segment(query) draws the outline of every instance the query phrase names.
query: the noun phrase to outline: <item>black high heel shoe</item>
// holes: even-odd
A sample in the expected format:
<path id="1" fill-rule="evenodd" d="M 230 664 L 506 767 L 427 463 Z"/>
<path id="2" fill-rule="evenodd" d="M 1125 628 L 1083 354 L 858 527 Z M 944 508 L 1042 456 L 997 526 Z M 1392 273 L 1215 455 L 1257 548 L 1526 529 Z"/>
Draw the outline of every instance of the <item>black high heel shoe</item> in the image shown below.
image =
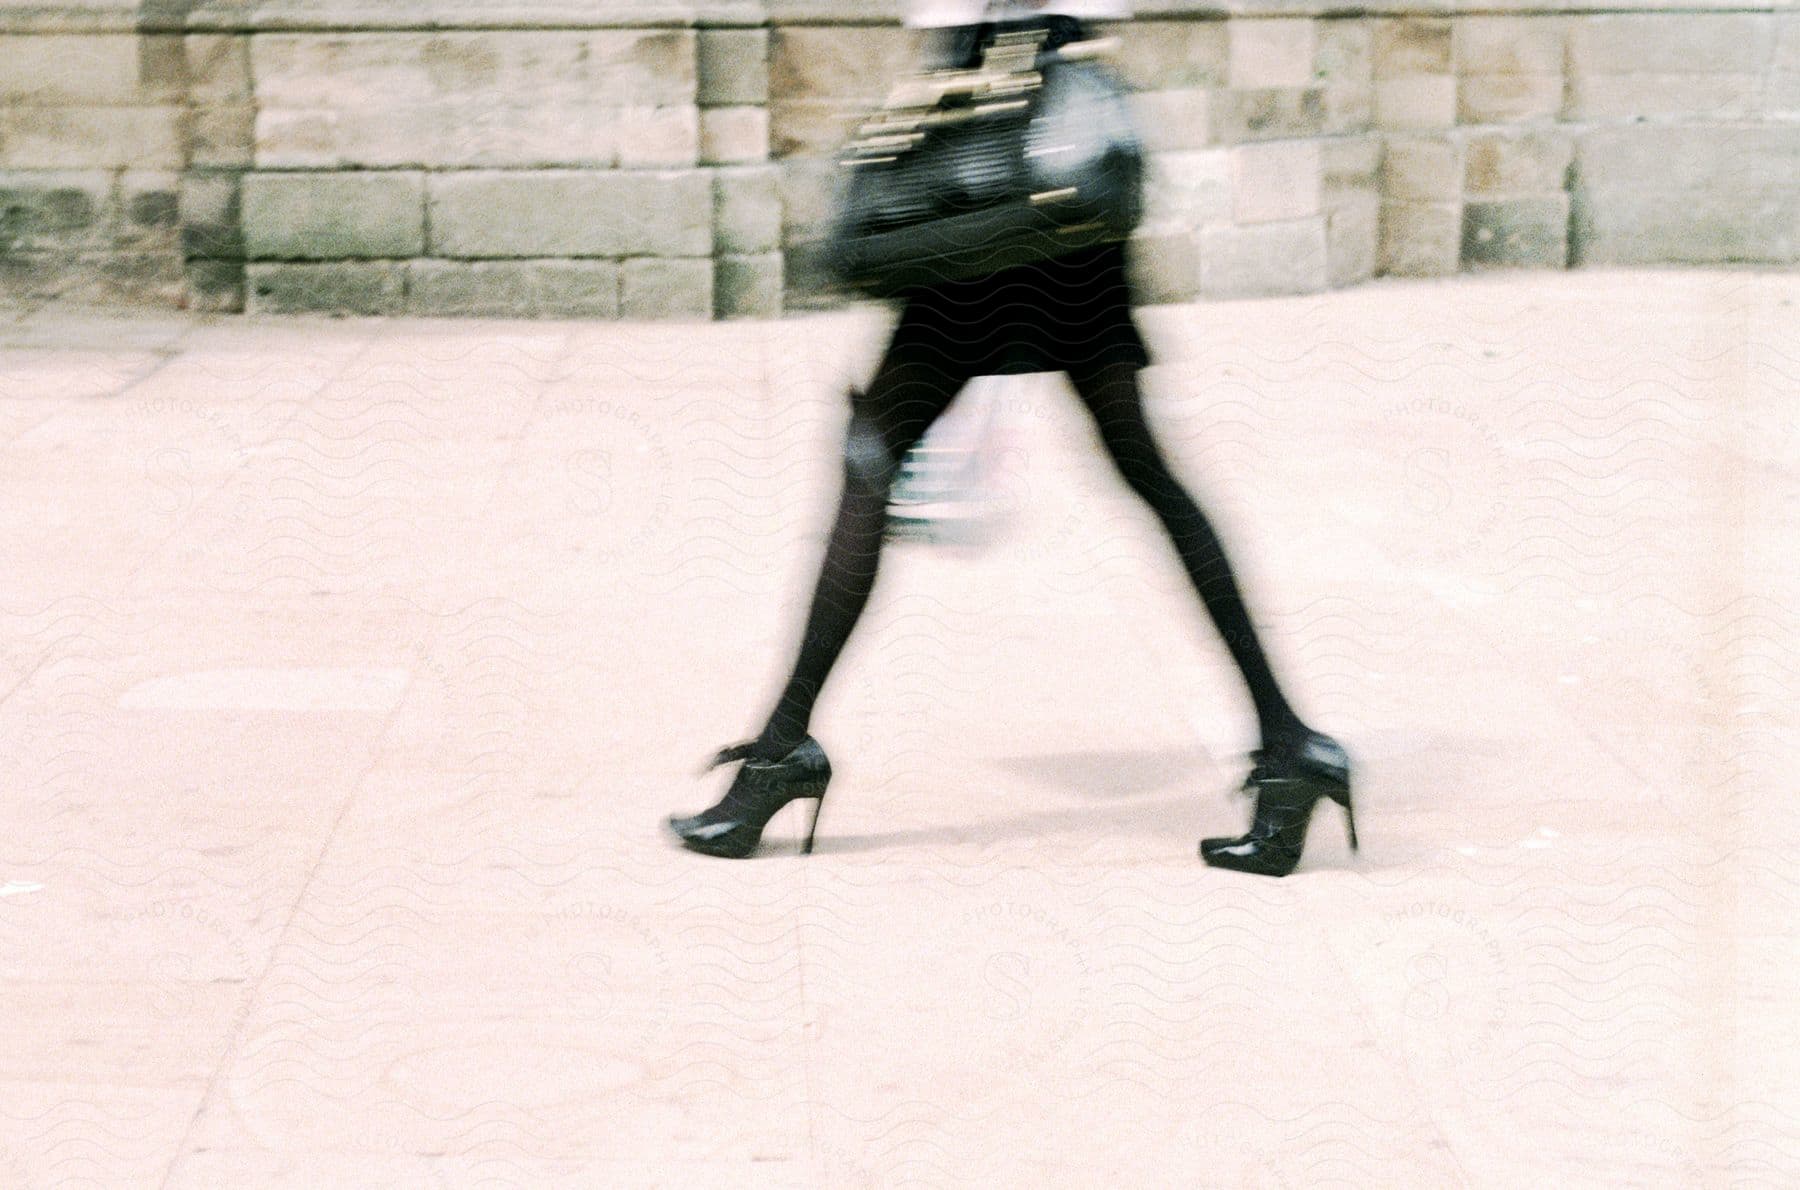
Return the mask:
<path id="1" fill-rule="evenodd" d="M 1351 799 L 1349 759 L 1340 744 L 1326 736 L 1311 732 L 1299 747 L 1278 753 L 1263 751 L 1253 755 L 1254 766 L 1244 785 L 1244 792 L 1255 794 L 1256 808 L 1250 832 L 1235 838 L 1206 838 L 1199 845 L 1200 856 L 1211 866 L 1280 878 L 1292 872 L 1300 861 L 1311 813 L 1322 798 L 1328 798 L 1344 807 L 1349 843 L 1353 852 L 1358 846 Z"/>
<path id="2" fill-rule="evenodd" d="M 750 758 L 752 743 L 738 744 L 720 751 L 708 769 L 739 761 L 743 763 L 724 798 L 714 806 L 692 817 L 671 816 L 667 825 L 687 848 L 706 854 L 729 858 L 745 858 L 756 851 L 766 825 L 775 814 L 793 800 L 815 800 L 811 821 L 802 848 L 802 854 L 811 854 L 822 801 L 831 776 L 831 764 L 819 744 L 809 736 L 779 761 L 764 761 Z"/>

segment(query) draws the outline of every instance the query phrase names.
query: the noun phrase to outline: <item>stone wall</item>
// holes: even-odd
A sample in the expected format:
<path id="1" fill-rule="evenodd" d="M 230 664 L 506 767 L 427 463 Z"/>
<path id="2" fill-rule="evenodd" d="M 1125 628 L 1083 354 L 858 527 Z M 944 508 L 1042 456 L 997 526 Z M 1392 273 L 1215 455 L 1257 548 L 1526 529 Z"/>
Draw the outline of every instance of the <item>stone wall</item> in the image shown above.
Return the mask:
<path id="1" fill-rule="evenodd" d="M 765 314 L 823 299 L 801 263 L 830 203 L 831 153 L 857 118 L 916 57 L 916 36 L 893 22 L 894 4 L 855 0 L 697 4 L 403 0 L 378 8 L 320 0 L 0 0 L 0 301 L 127 301 L 223 310 L 691 318 Z M 1702 5 L 1703 11 L 1580 12 L 1513 1 L 1463 16 L 1441 2 L 1423 16 L 1398 3 L 1345 16 L 1316 15 L 1305 0 L 1261 0 L 1232 7 L 1159 0 L 1116 30 L 1153 155 L 1150 214 L 1133 257 L 1150 300 L 1314 292 L 1385 274 L 1428 276 L 1479 268 L 1740 261 L 1792 266 L 1800 243 L 1800 14 Z"/>

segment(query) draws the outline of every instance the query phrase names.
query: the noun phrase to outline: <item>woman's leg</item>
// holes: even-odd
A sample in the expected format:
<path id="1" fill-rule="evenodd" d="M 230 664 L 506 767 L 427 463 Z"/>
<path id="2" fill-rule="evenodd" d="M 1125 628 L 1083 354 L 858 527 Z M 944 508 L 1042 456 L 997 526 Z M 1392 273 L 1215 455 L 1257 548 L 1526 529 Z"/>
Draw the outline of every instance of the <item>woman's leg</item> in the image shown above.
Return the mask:
<path id="1" fill-rule="evenodd" d="M 844 449 L 844 477 L 842 493 L 795 667 L 768 721 L 750 750 L 754 759 L 775 760 L 789 753 L 806 737 L 815 700 L 865 606 L 874 583 L 883 542 L 889 494 L 900 460 L 951 402 L 967 378 L 907 353 L 888 353 L 866 392 L 852 392 L 852 413 Z"/>
<path id="2" fill-rule="evenodd" d="M 1206 609 L 1239 668 L 1253 700 L 1265 749 L 1280 750 L 1299 744 L 1307 731 L 1287 700 L 1271 670 L 1223 548 L 1209 520 L 1177 478 L 1170 471 L 1145 418 L 1136 363 L 1078 369 L 1070 378 L 1096 422 L 1109 456 L 1128 485 L 1160 517 Z"/>

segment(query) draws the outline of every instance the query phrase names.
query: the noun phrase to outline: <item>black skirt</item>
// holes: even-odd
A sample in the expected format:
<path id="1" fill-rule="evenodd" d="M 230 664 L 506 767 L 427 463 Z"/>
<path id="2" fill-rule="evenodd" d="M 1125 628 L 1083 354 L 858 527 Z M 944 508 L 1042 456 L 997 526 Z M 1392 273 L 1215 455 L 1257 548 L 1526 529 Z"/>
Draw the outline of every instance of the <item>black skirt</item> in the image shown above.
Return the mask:
<path id="1" fill-rule="evenodd" d="M 909 362 L 927 363 L 960 378 L 1040 372 L 1083 372 L 1121 364 L 1140 368 L 1149 364 L 1148 353 L 1132 315 L 1133 300 L 1123 245 L 1105 245 L 973 280 L 944 283 L 909 291 L 889 351 Z"/>

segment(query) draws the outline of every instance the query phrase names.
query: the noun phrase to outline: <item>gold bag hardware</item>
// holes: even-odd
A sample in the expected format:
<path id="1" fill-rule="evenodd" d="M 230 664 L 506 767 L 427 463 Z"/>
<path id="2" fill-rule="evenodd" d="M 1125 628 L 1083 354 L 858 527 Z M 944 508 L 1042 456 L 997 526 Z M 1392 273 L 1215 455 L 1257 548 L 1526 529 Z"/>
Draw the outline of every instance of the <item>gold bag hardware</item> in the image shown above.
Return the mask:
<path id="1" fill-rule="evenodd" d="M 1034 67 L 1045 35 L 1042 29 L 1002 34 L 985 51 L 981 65 L 972 69 L 939 69 L 901 80 L 892 89 L 882 109 L 864 122 L 847 148 L 843 165 L 873 164 L 894 159 L 894 154 L 915 147 L 927 128 L 948 125 L 1025 107 L 1029 101 L 1020 97 L 1042 86 L 1042 74 Z M 1111 55 L 1121 43 L 1110 36 L 1071 43 L 1054 52 L 1065 60 L 1093 60 Z M 964 102 L 946 109 L 945 101 L 955 98 Z"/>

